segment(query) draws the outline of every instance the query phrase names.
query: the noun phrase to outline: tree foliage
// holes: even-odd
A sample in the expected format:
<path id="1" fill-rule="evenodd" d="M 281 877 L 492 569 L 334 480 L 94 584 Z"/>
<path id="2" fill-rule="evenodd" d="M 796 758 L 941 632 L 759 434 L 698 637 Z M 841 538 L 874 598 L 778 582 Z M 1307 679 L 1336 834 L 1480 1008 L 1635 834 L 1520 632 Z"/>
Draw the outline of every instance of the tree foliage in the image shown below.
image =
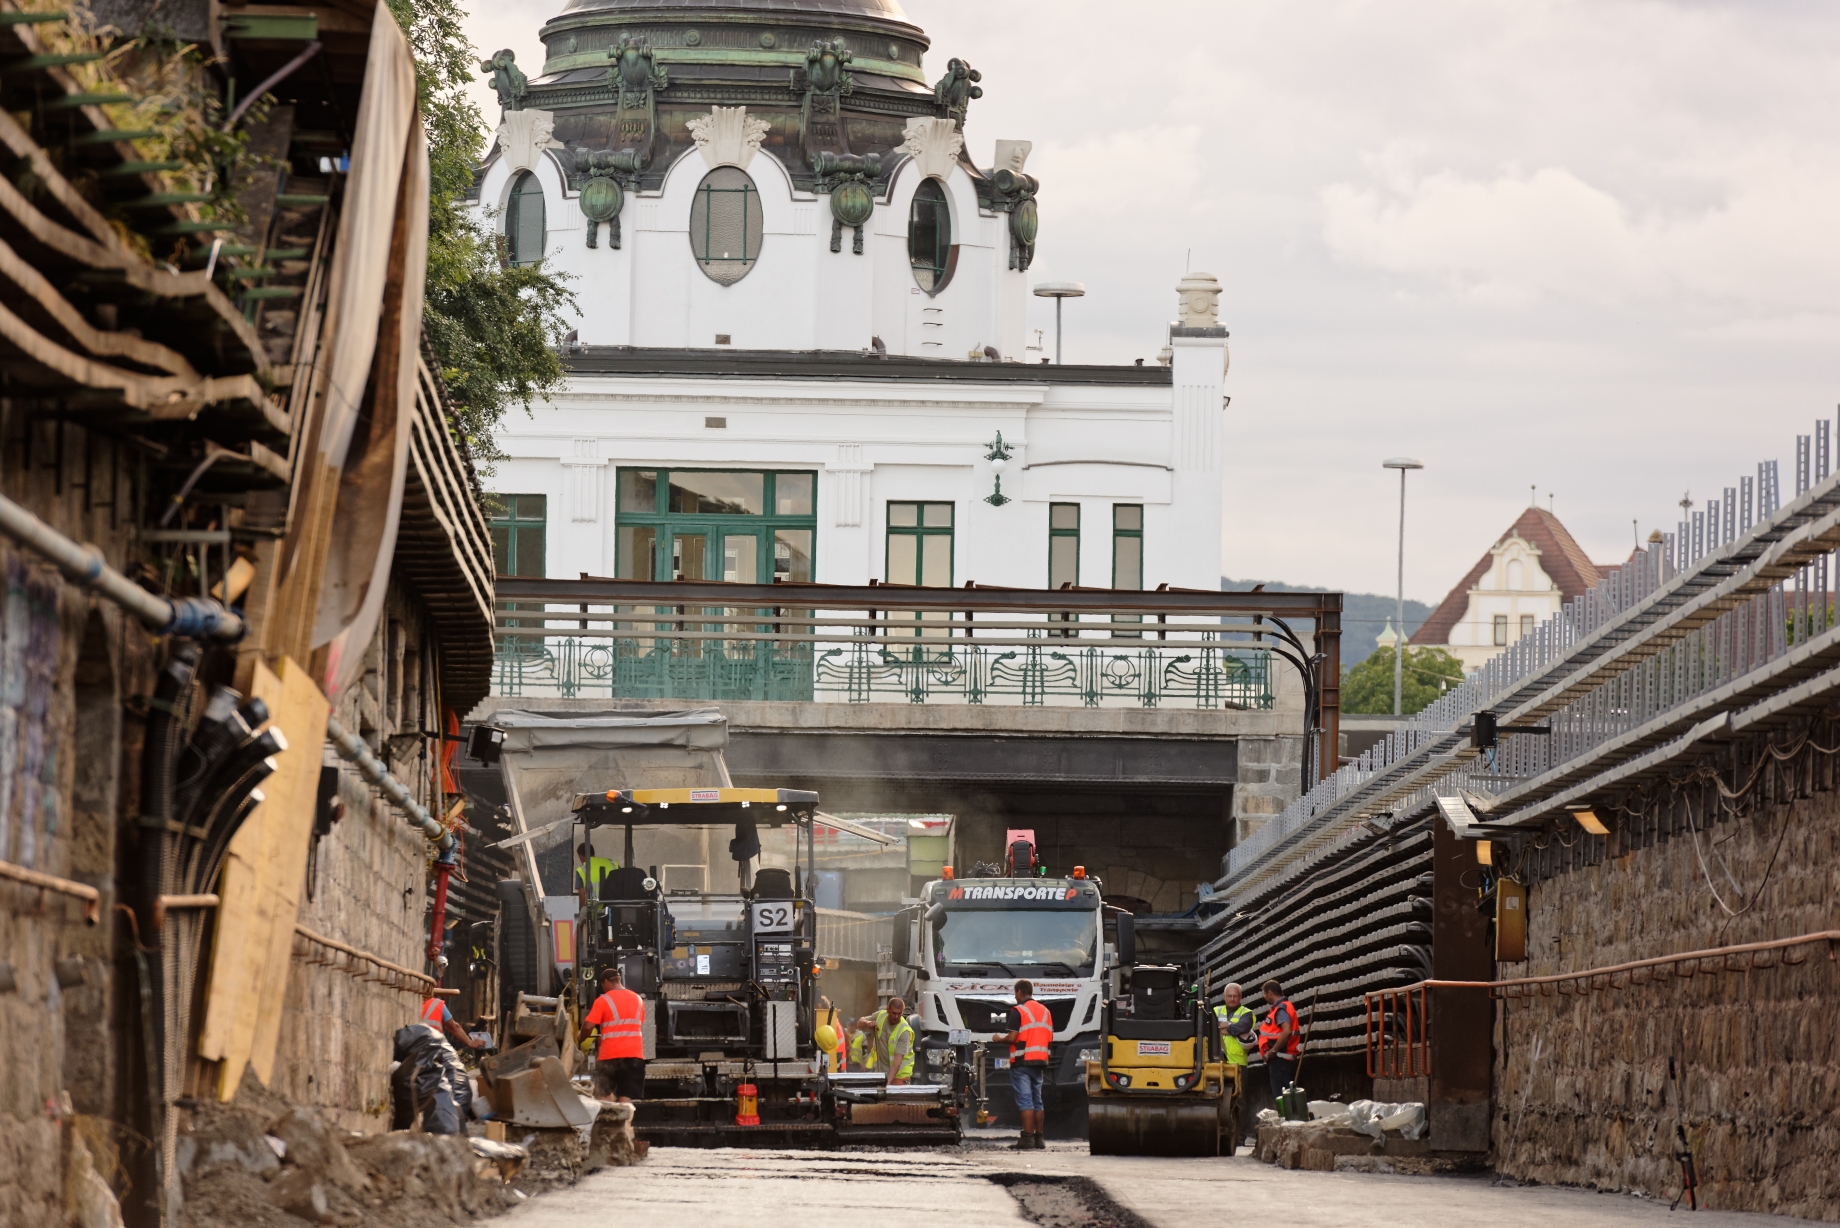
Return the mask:
<path id="1" fill-rule="evenodd" d="M 476 462 L 486 466 L 500 455 L 491 434 L 511 404 L 525 406 L 560 384 L 563 374 L 557 350 L 567 326 L 562 313 L 576 305 L 561 276 L 546 271 L 543 264 L 512 266 L 505 261 L 502 236 L 471 222 L 462 211 L 481 152 L 484 119 L 464 91 L 477 64 L 477 53 L 463 32 L 463 10 L 456 0 L 389 0 L 391 11 L 406 34 L 416 61 L 421 110 L 429 145 L 431 188 L 424 330 L 455 407 L 454 429 L 466 442 Z"/>
<path id="2" fill-rule="evenodd" d="M 1413 648 L 1409 646 L 1405 649 L 1401 687 L 1401 709 L 1404 714 L 1416 713 L 1426 707 L 1447 690 L 1462 682 L 1464 673 L 1461 663 L 1449 653 L 1439 648 Z M 1344 670 L 1341 691 L 1341 711 L 1352 714 L 1392 714 L 1395 649 L 1381 647 L 1357 665 Z"/>

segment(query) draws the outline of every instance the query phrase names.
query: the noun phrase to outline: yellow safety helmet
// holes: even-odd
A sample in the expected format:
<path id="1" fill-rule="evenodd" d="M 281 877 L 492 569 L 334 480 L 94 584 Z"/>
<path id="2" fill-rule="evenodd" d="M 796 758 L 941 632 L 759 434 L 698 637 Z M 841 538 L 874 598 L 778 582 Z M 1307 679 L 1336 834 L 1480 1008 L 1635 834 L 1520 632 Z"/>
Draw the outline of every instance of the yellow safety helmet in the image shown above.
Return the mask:
<path id="1" fill-rule="evenodd" d="M 839 1046 L 837 1033 L 830 1025 L 824 1024 L 817 1027 L 814 1032 L 813 1039 L 819 1050 L 825 1052 L 835 1052 Z"/>

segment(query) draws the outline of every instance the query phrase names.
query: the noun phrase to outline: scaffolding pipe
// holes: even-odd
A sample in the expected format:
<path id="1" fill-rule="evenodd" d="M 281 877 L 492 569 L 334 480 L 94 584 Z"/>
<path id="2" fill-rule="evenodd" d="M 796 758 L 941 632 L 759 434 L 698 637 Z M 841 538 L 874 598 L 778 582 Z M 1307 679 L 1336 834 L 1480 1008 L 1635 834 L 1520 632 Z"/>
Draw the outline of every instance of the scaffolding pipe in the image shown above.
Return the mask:
<path id="1" fill-rule="evenodd" d="M 19 504 L 0 494 L 0 533 L 48 559 L 72 582 L 97 593 L 131 613 L 156 632 L 181 638 L 232 641 L 242 639 L 246 628 L 242 617 L 208 598 L 167 599 L 146 591 L 120 572 L 107 565 L 98 549 L 63 536 Z"/>
<path id="2" fill-rule="evenodd" d="M 390 773 L 382 762 L 372 755 L 360 740 L 343 729 L 336 718 L 327 717 L 327 736 L 339 754 L 354 765 L 365 780 L 380 790 L 423 835 L 444 851 L 452 846 L 454 839 L 448 829 L 424 807 L 415 801 L 405 786 Z"/>

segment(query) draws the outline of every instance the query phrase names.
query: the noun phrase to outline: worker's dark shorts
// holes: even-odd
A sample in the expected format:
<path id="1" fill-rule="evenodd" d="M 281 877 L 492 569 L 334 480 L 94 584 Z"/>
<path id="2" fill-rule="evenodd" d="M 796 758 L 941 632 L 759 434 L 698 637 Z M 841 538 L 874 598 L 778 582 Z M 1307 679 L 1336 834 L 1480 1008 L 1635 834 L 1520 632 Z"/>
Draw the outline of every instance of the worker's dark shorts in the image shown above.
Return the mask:
<path id="1" fill-rule="evenodd" d="M 621 1097 L 636 1101 L 644 1098 L 645 1064 L 644 1058 L 616 1058 L 597 1061 L 593 1074 L 594 1091 L 598 1098 Z"/>
<path id="2" fill-rule="evenodd" d="M 1044 1111 L 1043 1084 L 1047 1063 L 1033 1062 L 1014 1062 L 1010 1068 L 1011 1084 L 1018 1111 Z"/>

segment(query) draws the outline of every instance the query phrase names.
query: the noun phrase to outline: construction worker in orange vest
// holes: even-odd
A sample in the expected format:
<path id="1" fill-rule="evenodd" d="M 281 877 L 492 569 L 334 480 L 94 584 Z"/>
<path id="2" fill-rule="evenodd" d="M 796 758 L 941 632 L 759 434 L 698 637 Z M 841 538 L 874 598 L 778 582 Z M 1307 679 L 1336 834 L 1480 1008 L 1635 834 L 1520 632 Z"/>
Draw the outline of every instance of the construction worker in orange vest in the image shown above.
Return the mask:
<path id="1" fill-rule="evenodd" d="M 428 1024 L 443 1032 L 457 1044 L 476 1050 L 484 1047 L 484 1042 L 477 1041 L 470 1037 L 454 1018 L 444 1000 L 436 995 L 425 998 L 420 1014 L 420 1022 Z"/>
<path id="2" fill-rule="evenodd" d="M 1025 979 L 1014 984 L 1018 1023 L 1017 1030 L 994 1038 L 995 1043 L 1009 1042 L 1011 1083 L 1022 1124 L 1015 1150 L 1044 1150 L 1045 1105 L 1043 1099 L 1043 1084 L 1050 1057 L 1053 1026 L 1049 1010 L 1033 999 L 1032 983 Z"/>
<path id="3" fill-rule="evenodd" d="M 599 1044 L 593 1078 L 595 1095 L 602 1099 L 614 1096 L 621 1104 L 644 1098 L 645 1066 L 643 1032 L 645 1009 L 642 997 L 624 987 L 622 970 L 617 966 L 603 968 L 600 977 L 601 994 L 584 1020 L 584 1025 L 598 1029 Z"/>
<path id="4" fill-rule="evenodd" d="M 1259 1050 L 1266 1062 L 1274 1101 L 1293 1082 L 1301 1047 L 1297 1013 L 1291 1002 L 1283 997 L 1280 983 L 1269 979 L 1262 986 L 1263 997 L 1271 1008 L 1259 1025 L 1257 1040 Z"/>

